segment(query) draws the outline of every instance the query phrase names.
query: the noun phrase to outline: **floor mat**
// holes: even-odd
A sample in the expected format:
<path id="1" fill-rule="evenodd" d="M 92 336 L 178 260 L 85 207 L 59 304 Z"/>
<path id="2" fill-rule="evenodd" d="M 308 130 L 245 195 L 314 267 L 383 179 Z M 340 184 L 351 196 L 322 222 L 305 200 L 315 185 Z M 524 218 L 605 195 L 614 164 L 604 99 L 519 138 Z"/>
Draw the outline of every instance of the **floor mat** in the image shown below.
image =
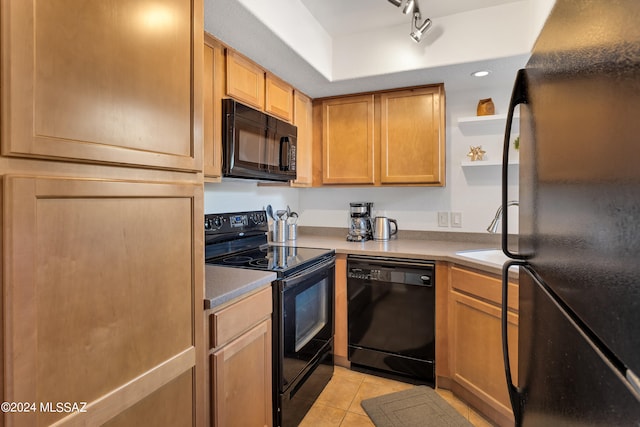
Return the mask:
<path id="1" fill-rule="evenodd" d="M 426 386 L 419 386 L 410 389 L 362 401 L 361 405 L 377 427 L 431 427 L 454 426 L 463 426 L 467 427 L 472 425 L 431 388 Z"/>

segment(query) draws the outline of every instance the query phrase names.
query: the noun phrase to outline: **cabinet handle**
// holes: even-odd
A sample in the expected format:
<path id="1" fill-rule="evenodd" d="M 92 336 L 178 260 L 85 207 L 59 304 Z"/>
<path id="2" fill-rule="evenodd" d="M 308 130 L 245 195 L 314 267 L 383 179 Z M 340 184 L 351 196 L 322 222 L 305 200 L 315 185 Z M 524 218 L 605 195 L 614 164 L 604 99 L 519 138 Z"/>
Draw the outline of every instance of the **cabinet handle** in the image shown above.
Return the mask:
<path id="1" fill-rule="evenodd" d="M 520 270 L 526 270 L 527 262 L 512 260 L 503 264 L 502 277 L 502 303 L 501 320 L 502 346 L 505 372 L 508 392 L 510 401 L 514 415 L 516 427 L 520 427 L 522 423 L 522 415 L 520 393 L 519 389 L 513 383 L 510 366 L 508 335 L 508 295 L 509 273 L 509 268 L 513 266 L 518 266 L 525 267 Z"/>
<path id="2" fill-rule="evenodd" d="M 528 104 L 528 90 L 526 78 L 526 69 L 520 69 L 517 73 L 510 101 L 507 118 L 503 146 L 502 175 L 502 249 L 505 255 L 513 259 L 525 259 L 528 257 L 511 252 L 508 247 L 508 178 L 509 148 L 511 131 L 514 112 L 516 106 L 520 104 Z"/>

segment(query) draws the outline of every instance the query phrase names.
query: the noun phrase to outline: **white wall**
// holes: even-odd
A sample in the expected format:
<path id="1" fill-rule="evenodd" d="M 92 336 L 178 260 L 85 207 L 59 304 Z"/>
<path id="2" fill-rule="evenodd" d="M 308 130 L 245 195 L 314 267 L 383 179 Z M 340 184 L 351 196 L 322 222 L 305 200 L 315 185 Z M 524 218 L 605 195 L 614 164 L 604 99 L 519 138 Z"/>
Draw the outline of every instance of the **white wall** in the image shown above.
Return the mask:
<path id="1" fill-rule="evenodd" d="M 403 25 L 380 28 L 368 32 L 342 35 L 334 38 L 333 59 L 333 81 L 426 68 L 443 66 L 520 55 L 528 52 L 531 45 L 531 36 L 529 31 L 522 28 L 522 22 L 529 23 L 527 3 L 520 1 L 437 18 L 433 20 L 433 25 L 419 44 L 411 42 L 409 38 L 409 19 Z"/>
<path id="2" fill-rule="evenodd" d="M 347 227 L 349 202 L 360 201 L 374 202 L 374 213 L 398 219 L 400 229 L 463 232 L 484 232 L 500 203 L 500 190 L 501 176 L 499 167 L 464 169 L 460 166 L 460 161 L 465 160 L 470 146 L 482 145 L 490 158 L 501 157 L 502 135 L 465 136 L 457 127 L 457 117 L 475 116 L 478 99 L 491 97 L 494 101 L 497 113 L 506 112 L 513 82 L 509 80 L 499 87 L 462 91 L 447 90 L 446 97 L 447 106 L 446 123 L 447 150 L 446 155 L 447 187 L 336 188 L 330 187 L 299 189 L 280 187 L 261 187 L 250 181 L 226 180 L 220 184 L 206 184 L 205 189 L 205 213 L 260 209 L 267 204 L 272 204 L 274 209 L 283 209 L 288 205 L 300 214 L 299 225 L 310 226 Z M 437 211 L 462 212 L 462 228 L 442 228 L 437 225 Z M 517 231 L 517 211 L 514 211 L 510 221 L 512 233 Z M 517 199 L 517 179 L 510 187 L 510 198 Z"/>
<path id="3" fill-rule="evenodd" d="M 293 211 L 299 211 L 299 190 L 292 188 L 280 186 L 259 186 L 255 181 L 225 178 L 222 183 L 205 183 L 205 199 L 204 208 L 205 214 L 214 213 L 247 211 L 263 209 L 267 204 L 271 204 L 274 210 L 285 210 L 288 204 Z"/>

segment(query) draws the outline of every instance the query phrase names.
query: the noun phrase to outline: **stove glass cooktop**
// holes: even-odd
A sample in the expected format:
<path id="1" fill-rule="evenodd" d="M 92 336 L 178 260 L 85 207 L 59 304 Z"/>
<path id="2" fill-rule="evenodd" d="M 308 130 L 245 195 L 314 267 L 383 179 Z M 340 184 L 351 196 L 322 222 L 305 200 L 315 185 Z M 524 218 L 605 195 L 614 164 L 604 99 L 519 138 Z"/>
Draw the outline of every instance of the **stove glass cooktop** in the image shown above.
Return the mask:
<path id="1" fill-rule="evenodd" d="M 281 272 L 299 269 L 324 257 L 334 255 L 332 250 L 312 248 L 288 246 L 263 246 L 258 248 L 208 259 L 205 263 L 224 266 L 237 267 L 260 270 Z"/>

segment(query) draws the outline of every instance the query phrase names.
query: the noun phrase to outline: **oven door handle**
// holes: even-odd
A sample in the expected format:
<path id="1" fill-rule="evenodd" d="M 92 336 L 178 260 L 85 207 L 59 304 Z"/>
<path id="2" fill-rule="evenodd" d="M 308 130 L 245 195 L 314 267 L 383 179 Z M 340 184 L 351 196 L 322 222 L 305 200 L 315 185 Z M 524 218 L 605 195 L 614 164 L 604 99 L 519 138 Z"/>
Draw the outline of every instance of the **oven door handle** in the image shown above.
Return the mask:
<path id="1" fill-rule="evenodd" d="M 288 278 L 284 278 L 281 283 L 283 284 L 283 289 L 289 287 L 294 286 L 299 283 L 307 279 L 311 276 L 320 272 L 324 269 L 323 275 L 328 276 L 330 269 L 335 266 L 335 257 L 331 257 L 329 261 L 324 261 L 319 263 L 314 266 Z"/>

